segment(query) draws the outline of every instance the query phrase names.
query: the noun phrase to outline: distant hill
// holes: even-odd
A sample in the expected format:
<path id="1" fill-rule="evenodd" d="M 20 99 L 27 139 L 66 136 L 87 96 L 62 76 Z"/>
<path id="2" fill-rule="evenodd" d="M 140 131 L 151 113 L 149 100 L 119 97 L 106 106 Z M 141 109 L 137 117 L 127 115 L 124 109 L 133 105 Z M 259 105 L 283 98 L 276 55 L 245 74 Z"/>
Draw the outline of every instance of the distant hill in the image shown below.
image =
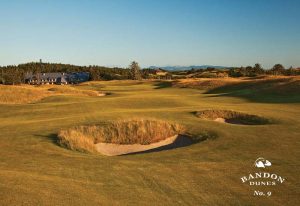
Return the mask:
<path id="1" fill-rule="evenodd" d="M 157 69 L 159 68 L 164 70 L 175 71 L 190 70 L 194 68 L 195 69 L 205 69 L 209 67 L 212 67 L 218 69 L 228 68 L 230 67 L 222 66 L 205 65 L 196 66 L 198 65 L 193 65 L 189 66 L 161 66 L 163 67 L 157 66 L 151 66 L 148 68 L 153 69 Z"/>

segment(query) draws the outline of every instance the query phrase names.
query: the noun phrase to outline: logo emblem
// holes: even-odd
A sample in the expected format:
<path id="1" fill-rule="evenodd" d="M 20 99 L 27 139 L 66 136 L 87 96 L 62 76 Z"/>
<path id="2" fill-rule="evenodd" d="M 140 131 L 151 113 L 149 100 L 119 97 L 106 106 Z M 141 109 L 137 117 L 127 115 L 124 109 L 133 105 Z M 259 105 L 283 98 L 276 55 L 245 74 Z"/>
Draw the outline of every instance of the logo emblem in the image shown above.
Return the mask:
<path id="1" fill-rule="evenodd" d="M 261 157 L 259 158 L 255 161 L 254 166 L 258 168 L 263 168 L 268 167 L 272 165 L 271 162 Z"/>

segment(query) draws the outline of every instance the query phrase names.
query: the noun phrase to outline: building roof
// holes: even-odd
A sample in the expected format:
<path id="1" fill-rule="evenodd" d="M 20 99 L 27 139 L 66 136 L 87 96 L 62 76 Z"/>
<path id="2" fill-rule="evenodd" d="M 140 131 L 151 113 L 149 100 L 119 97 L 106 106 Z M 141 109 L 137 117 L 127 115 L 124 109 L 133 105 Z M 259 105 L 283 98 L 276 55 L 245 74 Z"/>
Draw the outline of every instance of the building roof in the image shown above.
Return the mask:
<path id="1" fill-rule="evenodd" d="M 68 76 L 68 74 L 66 73 L 38 73 L 36 74 L 27 74 L 25 75 L 25 79 L 30 79 L 39 77 L 41 79 L 52 79 L 63 78 L 67 78 Z"/>

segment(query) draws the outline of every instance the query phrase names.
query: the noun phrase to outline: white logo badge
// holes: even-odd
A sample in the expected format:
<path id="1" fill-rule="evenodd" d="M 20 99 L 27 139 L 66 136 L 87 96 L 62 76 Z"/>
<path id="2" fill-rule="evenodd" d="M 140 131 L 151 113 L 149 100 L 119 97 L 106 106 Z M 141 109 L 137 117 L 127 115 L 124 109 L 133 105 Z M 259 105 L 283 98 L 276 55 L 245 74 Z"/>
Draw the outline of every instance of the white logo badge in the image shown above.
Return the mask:
<path id="1" fill-rule="evenodd" d="M 264 158 L 260 157 L 260 158 L 256 159 L 254 163 L 254 165 L 255 169 L 251 169 L 254 170 L 246 175 L 245 175 L 240 178 L 242 182 L 247 184 L 252 187 L 255 187 L 255 190 L 253 192 L 253 196 L 265 196 L 270 197 L 272 194 L 271 187 L 267 190 L 264 190 L 268 188 L 264 186 L 278 186 L 276 185 L 281 184 L 285 181 L 285 178 L 277 174 L 272 171 L 274 168 L 270 168 L 269 171 L 262 171 L 264 170 L 260 168 L 264 168 L 269 167 L 273 164 L 270 161 Z"/>
<path id="2" fill-rule="evenodd" d="M 271 162 L 261 157 L 257 159 L 254 164 L 255 166 L 255 167 L 259 168 L 263 168 L 268 167 L 272 165 Z"/>
<path id="3" fill-rule="evenodd" d="M 258 158 L 256 159 L 258 160 L 255 160 L 254 166 L 260 168 L 270 167 L 272 165 L 270 161 L 265 159 L 266 158 L 260 157 Z"/>

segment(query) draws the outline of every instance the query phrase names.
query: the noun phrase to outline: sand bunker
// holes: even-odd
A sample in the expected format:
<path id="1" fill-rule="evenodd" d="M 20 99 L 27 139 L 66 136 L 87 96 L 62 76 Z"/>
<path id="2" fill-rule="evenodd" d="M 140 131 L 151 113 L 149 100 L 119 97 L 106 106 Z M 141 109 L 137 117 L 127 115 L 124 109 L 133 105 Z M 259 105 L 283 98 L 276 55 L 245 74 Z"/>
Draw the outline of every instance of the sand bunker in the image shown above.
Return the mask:
<path id="1" fill-rule="evenodd" d="M 196 116 L 202 119 L 212 120 L 215 121 L 223 123 L 235 124 L 248 125 L 259 125 L 268 124 L 271 122 L 268 119 L 260 116 L 243 113 L 229 110 L 202 110 L 204 111 L 199 111 L 195 112 Z"/>
<path id="2" fill-rule="evenodd" d="M 213 121 L 221 122 L 222 123 L 226 123 L 226 120 L 223 118 L 217 118 Z"/>
<path id="3" fill-rule="evenodd" d="M 106 93 L 100 92 L 99 93 L 98 91 L 97 96 L 106 96 Z"/>
<path id="4" fill-rule="evenodd" d="M 144 153 L 155 152 L 165 150 L 173 149 L 181 147 L 184 147 L 189 145 L 192 144 L 192 140 L 189 137 L 181 135 L 175 135 L 164 140 L 154 143 L 147 145 L 137 144 L 125 145 L 106 143 L 100 143 L 96 144 L 96 148 L 98 152 L 104 155 L 109 156 L 115 156 L 128 154 L 137 153 Z"/>
<path id="5" fill-rule="evenodd" d="M 134 119 L 132 120 L 123 120 L 103 123 L 99 125 L 79 126 L 60 131 L 58 135 L 58 142 L 60 145 L 70 149 L 82 152 L 99 153 L 110 156 L 141 152 L 150 150 L 168 145 L 178 145 L 178 141 L 182 141 L 182 136 L 178 136 L 184 129 L 182 126 L 175 123 L 171 123 L 159 120 L 154 120 Z"/>
<path id="6" fill-rule="evenodd" d="M 159 142 L 153 143 L 148 145 L 136 144 L 124 145 L 118 144 L 104 143 L 100 143 L 96 144 L 96 150 L 100 153 L 104 155 L 111 156 L 121 155 L 126 154 L 139 152 L 148 150 L 156 148 L 167 145 L 172 143 L 176 140 L 177 136 L 176 134 L 175 136 L 168 138 Z"/>

